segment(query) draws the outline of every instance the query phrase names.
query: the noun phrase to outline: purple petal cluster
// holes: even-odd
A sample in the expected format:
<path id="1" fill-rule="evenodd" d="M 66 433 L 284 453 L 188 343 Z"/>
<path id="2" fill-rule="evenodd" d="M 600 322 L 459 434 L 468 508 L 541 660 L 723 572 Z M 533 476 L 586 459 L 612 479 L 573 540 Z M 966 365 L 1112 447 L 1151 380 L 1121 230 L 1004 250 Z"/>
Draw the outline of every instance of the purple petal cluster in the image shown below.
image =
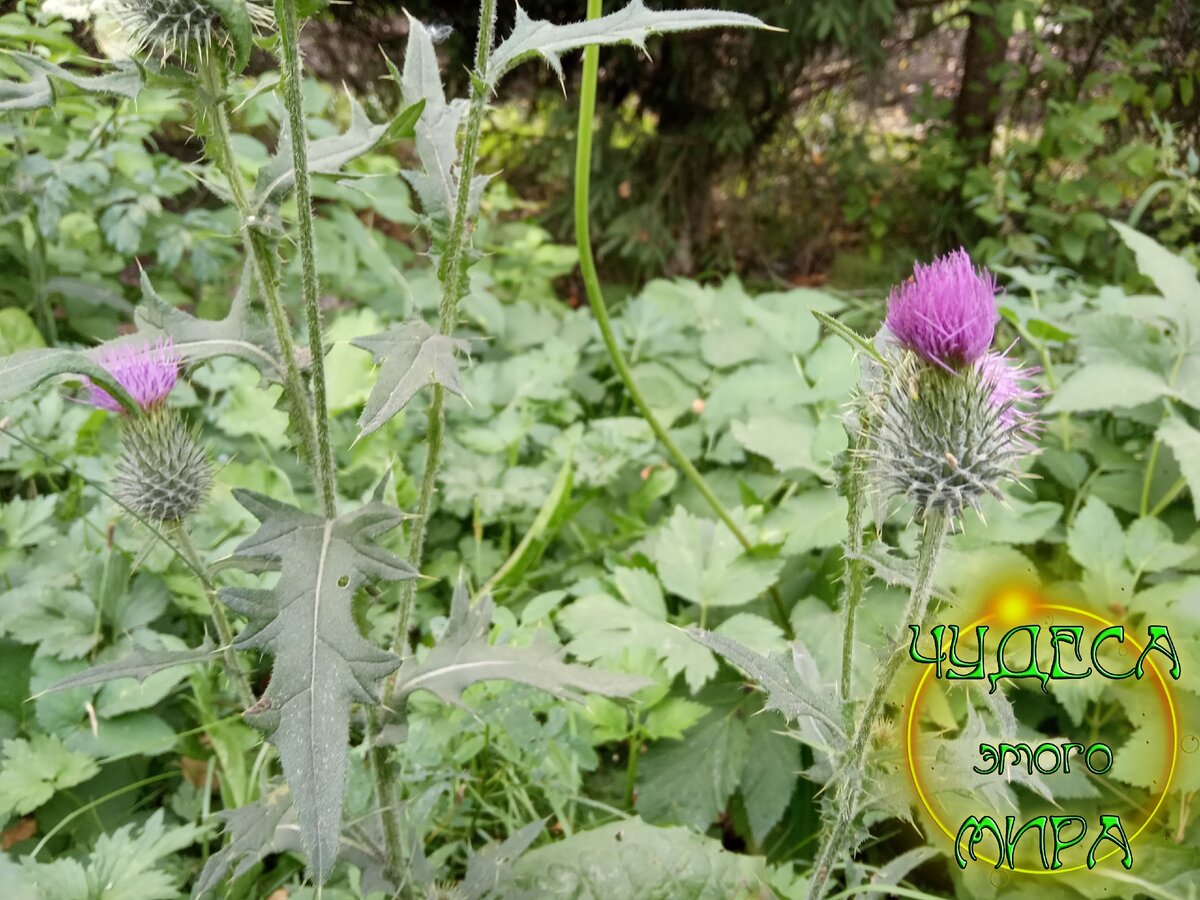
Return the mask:
<path id="1" fill-rule="evenodd" d="M 965 250 L 959 249 L 926 265 L 916 264 L 912 277 L 889 294 L 886 326 L 899 344 L 919 354 L 928 361 L 948 369 L 955 369 L 978 362 L 988 352 L 999 317 L 995 300 L 997 289 L 994 276 L 985 269 L 975 267 Z"/>
<path id="2" fill-rule="evenodd" d="M 173 388 L 178 378 L 180 359 L 171 339 L 159 338 L 155 343 L 127 344 L 101 350 L 96 360 L 129 393 L 142 409 L 146 410 L 163 402 Z M 122 412 L 123 408 L 107 391 L 89 379 L 87 383 L 88 396 L 86 401 L 99 408 L 114 412 Z"/>
<path id="3" fill-rule="evenodd" d="M 1001 422 L 1016 440 L 1026 440 L 1036 433 L 1039 421 L 1032 411 L 1031 406 L 1044 392 L 1029 383 L 1039 372 L 1037 368 L 1023 366 L 1009 358 L 1006 353 L 988 352 L 975 363 L 981 381 L 988 391 L 988 401 L 998 409 Z"/>

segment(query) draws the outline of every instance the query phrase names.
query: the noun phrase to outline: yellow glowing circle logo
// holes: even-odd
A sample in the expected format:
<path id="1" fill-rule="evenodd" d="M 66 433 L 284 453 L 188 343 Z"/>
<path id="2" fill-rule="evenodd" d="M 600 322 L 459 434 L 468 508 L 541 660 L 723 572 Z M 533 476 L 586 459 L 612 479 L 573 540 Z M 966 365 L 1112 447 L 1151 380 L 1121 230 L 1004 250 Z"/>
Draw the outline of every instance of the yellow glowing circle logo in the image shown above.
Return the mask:
<path id="1" fill-rule="evenodd" d="M 1091 620 L 1105 627 L 1117 624 L 1089 611 L 1062 604 L 1043 602 L 1041 598 L 1025 590 L 1019 589 L 1001 592 L 992 599 L 985 614 L 965 627 L 965 632 L 990 622 L 1009 625 L 1030 620 L 1032 614 L 1059 612 Z M 929 800 L 916 763 L 914 748 L 918 715 L 925 689 L 934 669 L 927 666 L 917 684 L 908 712 L 905 739 L 905 748 L 909 773 L 921 804 L 932 820 L 952 842 L 957 842 L 958 836 L 949 829 Z M 1132 843 L 1156 817 L 1166 798 L 1175 775 L 1180 744 L 1178 715 L 1165 678 L 1153 660 L 1147 660 L 1166 711 L 1170 730 L 1170 758 L 1163 786 L 1152 809 L 1128 840 Z M 1087 869 L 1085 863 L 1054 870 L 1024 868 L 1018 866 L 1006 871 L 1025 874 L 1056 875 Z M 1128 641 L 1139 654 L 1143 649 L 1142 645 L 1126 634 Z M 977 859 L 995 866 L 996 861 L 979 852 Z M 1098 863 L 1119 852 L 1119 847 L 1098 858 Z"/>

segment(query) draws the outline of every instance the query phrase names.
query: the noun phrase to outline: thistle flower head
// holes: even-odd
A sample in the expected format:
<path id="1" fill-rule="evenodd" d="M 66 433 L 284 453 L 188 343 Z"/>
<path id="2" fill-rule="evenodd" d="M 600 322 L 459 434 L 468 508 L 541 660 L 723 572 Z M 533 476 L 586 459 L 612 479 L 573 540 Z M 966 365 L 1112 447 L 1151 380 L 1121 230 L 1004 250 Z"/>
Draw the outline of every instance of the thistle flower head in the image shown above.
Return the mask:
<path id="1" fill-rule="evenodd" d="M 989 354 L 963 371 L 947 371 L 909 350 L 893 346 L 886 373 L 864 397 L 864 420 L 869 423 L 869 439 L 859 452 L 866 461 L 868 477 L 877 501 L 897 497 L 912 503 L 920 519 L 935 510 L 953 521 L 961 518 L 968 508 L 978 509 L 985 496 L 1001 496 L 1001 486 L 1021 479 L 1020 461 L 1035 450 L 1032 439 L 1037 434 L 1037 420 L 1030 405 L 1039 394 L 1024 383 L 1033 372 L 1014 363 L 1002 354 Z"/>
<path id="2" fill-rule="evenodd" d="M 213 46 L 229 46 L 231 42 L 224 16 L 234 4 L 212 0 L 102 0 L 104 12 L 111 16 L 128 39 L 134 54 L 146 53 L 164 60 L 179 55 L 186 63 L 189 53 L 196 52 L 202 59 Z M 241 6 L 251 25 L 259 28 L 271 25 L 273 17 L 270 7 L 259 0 L 246 0 Z"/>
<path id="3" fill-rule="evenodd" d="M 946 369 L 957 369 L 976 362 L 984 356 L 992 342 L 995 326 L 999 318 L 995 303 L 996 285 L 994 276 L 985 269 L 974 267 L 968 254 L 961 248 L 926 265 L 916 264 L 913 276 L 891 292 L 888 298 L 886 326 L 901 346 Z"/>
<path id="4" fill-rule="evenodd" d="M 160 405 L 143 418 L 123 419 L 122 448 L 115 481 L 116 496 L 124 505 L 139 515 L 156 522 L 177 522 L 187 517 L 199 507 L 207 496 L 212 480 L 212 469 L 195 431 L 187 425 L 175 410 Z"/>
<path id="5" fill-rule="evenodd" d="M 96 361 L 114 377 L 118 384 L 125 389 L 143 410 L 148 410 L 162 403 L 173 388 L 178 378 L 180 358 L 170 339 L 159 338 L 155 343 L 128 344 L 102 349 Z M 89 394 L 87 399 L 93 406 L 113 412 L 122 412 L 123 408 L 107 391 L 89 379 L 86 384 Z"/>

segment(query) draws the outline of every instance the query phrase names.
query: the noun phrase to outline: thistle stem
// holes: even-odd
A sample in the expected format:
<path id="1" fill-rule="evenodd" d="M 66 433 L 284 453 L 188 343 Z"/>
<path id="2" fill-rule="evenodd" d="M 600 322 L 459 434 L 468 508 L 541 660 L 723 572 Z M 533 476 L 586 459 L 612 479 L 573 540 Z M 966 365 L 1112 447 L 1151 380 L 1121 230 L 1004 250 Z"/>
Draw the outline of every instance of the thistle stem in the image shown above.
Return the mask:
<path id="1" fill-rule="evenodd" d="M 656 416 L 645 399 L 619 346 L 601 290 L 591 246 L 589 217 L 590 179 L 599 49 L 596 44 L 584 48 L 575 170 L 574 219 L 581 274 L 586 294 L 613 366 L 638 410 L 670 457 L 701 495 L 715 514 L 748 553 L 755 547 L 702 476 Z M 777 623 L 790 640 L 794 636 L 779 590 L 773 587 L 770 592 L 773 613 Z M 587 20 L 599 18 L 602 11 L 602 0 L 588 0 Z"/>
<path id="2" fill-rule="evenodd" d="M 837 768 L 838 786 L 834 801 L 836 818 L 826 831 L 814 863 L 808 896 L 809 900 L 822 900 L 827 892 L 828 879 L 834 866 L 847 850 L 847 836 L 855 822 L 863 792 L 862 786 L 872 734 L 882 711 L 885 700 L 904 658 L 902 637 L 909 623 L 919 623 L 923 621 L 932 591 L 934 573 L 949 525 L 948 519 L 941 513 L 931 512 L 926 515 L 918 556 L 916 578 L 887 658 L 858 719 L 848 752 Z"/>
<path id="3" fill-rule="evenodd" d="M 245 245 L 253 258 L 260 288 L 284 363 L 284 385 L 301 438 L 301 447 L 316 483 L 322 483 L 312 412 L 293 345 L 290 328 L 279 290 L 278 260 L 273 244 L 254 223 L 241 174 L 236 163 L 224 94 L 224 76 L 215 57 L 210 56 L 207 64 L 201 68 L 208 109 L 213 127 L 205 145 L 227 179 L 234 202 L 242 221 Z"/>
<path id="4" fill-rule="evenodd" d="M 307 154 L 307 139 L 301 92 L 301 70 L 295 0 L 278 0 L 277 7 L 281 14 L 278 20 L 282 88 L 285 107 L 288 115 L 295 182 L 302 288 L 311 361 L 311 382 L 315 408 L 316 458 L 325 515 L 331 518 L 336 516 L 337 473 L 332 454 L 327 403 L 321 316 L 319 305 L 319 281 L 315 261 L 314 222 Z"/>
<path id="5" fill-rule="evenodd" d="M 483 121 L 489 96 L 485 80 L 494 37 L 496 15 L 495 0 L 482 0 L 476 56 L 463 143 L 459 164 L 455 211 L 442 253 L 437 274 L 442 290 L 439 306 L 439 332 L 450 335 L 458 324 L 458 304 L 466 290 L 469 261 L 470 197 Z M 440 385 L 434 385 L 427 417 L 426 460 L 410 538 L 408 561 L 419 572 L 422 562 L 428 522 L 431 514 L 445 426 L 444 391 Z M 378 793 L 396 782 L 394 768 L 385 748 L 371 745 L 367 757 L 383 818 L 389 870 L 395 876 L 403 863 L 397 810 Z M 402 657 L 408 654 L 408 635 L 416 593 L 416 578 L 402 583 L 391 650 Z M 395 672 L 385 681 L 380 705 L 387 709 L 394 697 L 396 676 Z M 378 715 L 374 709 L 368 709 L 368 737 L 378 732 Z"/>
<path id="6" fill-rule="evenodd" d="M 224 665 L 228 679 L 235 689 L 241 702 L 248 708 L 255 704 L 256 699 L 248 679 L 238 660 L 233 646 L 234 636 L 233 630 L 213 583 L 207 573 L 207 568 L 195 547 L 185 526 L 181 521 L 174 528 L 180 553 L 191 568 L 198 573 L 205 588 L 213 620 L 220 640 Z"/>
<path id="7" fill-rule="evenodd" d="M 845 496 L 848 504 L 846 545 L 844 553 L 844 586 L 842 604 L 845 614 L 840 688 L 841 700 L 849 713 L 852 686 L 857 613 L 866 583 L 866 563 L 860 558 L 863 547 L 863 509 L 866 472 L 862 454 L 867 442 L 867 423 L 864 414 L 852 449 L 846 479 Z"/>

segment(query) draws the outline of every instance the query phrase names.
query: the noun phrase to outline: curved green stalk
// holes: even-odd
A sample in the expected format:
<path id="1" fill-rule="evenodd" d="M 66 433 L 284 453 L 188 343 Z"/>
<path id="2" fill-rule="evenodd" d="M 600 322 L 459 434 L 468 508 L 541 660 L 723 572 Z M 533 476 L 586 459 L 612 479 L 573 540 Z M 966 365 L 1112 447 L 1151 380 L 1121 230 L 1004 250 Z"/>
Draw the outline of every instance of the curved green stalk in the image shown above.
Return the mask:
<path id="1" fill-rule="evenodd" d="M 618 344 L 601 290 L 591 246 L 589 215 L 590 178 L 599 48 L 593 43 L 584 49 L 575 169 L 574 220 L 581 272 L 586 294 L 613 366 L 638 410 L 668 454 L 702 496 L 712 510 L 747 552 L 755 546 L 737 524 L 703 477 L 654 414 L 637 384 L 631 369 Z M 786 610 L 777 590 L 773 589 L 770 594 L 777 623 L 790 638 L 792 633 Z M 600 18 L 602 0 L 588 0 L 587 15 L 588 20 Z"/>
<path id="2" fill-rule="evenodd" d="M 821 900 L 825 897 L 829 878 L 834 866 L 848 849 L 847 836 L 856 820 L 863 793 L 863 781 L 872 734 L 882 711 L 887 694 L 904 659 L 902 637 L 909 623 L 923 622 L 933 588 L 933 577 L 949 524 L 945 516 L 939 513 L 929 513 L 926 517 L 918 555 L 916 578 L 901 619 L 897 637 L 893 640 L 890 653 L 872 689 L 857 723 L 848 753 L 836 768 L 838 787 L 833 802 L 836 818 L 825 832 L 815 860 L 809 885 L 808 900 Z"/>
<path id="3" fill-rule="evenodd" d="M 324 353 L 318 292 L 319 284 L 315 261 L 315 242 L 310 179 L 307 156 L 307 140 L 301 93 L 301 70 L 298 45 L 298 30 L 295 0 L 280 0 L 276 5 L 281 14 L 278 19 L 282 92 L 288 116 L 295 181 L 295 192 L 298 215 L 302 289 L 311 360 L 311 382 L 315 408 L 316 459 L 325 516 L 336 517 L 336 470 L 331 447 L 324 367 Z"/>

